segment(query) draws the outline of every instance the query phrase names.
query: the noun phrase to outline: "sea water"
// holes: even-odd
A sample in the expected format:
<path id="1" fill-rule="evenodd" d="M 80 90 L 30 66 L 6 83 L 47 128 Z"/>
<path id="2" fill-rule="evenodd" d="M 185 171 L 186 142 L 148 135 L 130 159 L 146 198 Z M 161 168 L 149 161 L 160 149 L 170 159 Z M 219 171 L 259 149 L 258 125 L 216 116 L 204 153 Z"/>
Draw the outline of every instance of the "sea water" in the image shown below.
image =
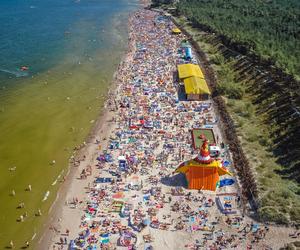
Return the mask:
<path id="1" fill-rule="evenodd" d="M 127 22 L 128 14 L 138 7 L 138 0 L 0 0 L 0 169 L 0 249 L 6 247 L 12 239 L 16 247 L 22 247 L 25 241 L 30 239 L 40 232 L 41 224 L 45 221 L 47 212 L 56 196 L 59 184 L 66 170 L 69 158 L 72 154 L 75 146 L 82 143 L 93 126 L 93 121 L 99 117 L 108 88 L 121 57 L 126 49 L 127 39 Z M 18 218 L 27 212 L 24 222 L 18 222 Z M 25 202 L 25 208 L 17 209 L 18 203 Z M 42 216 L 35 216 L 39 208 L 43 212 Z M 25 191 L 30 183 L 32 191 Z M 15 196 L 11 195 L 14 189 Z M 21 67 L 27 67 L 24 71 Z"/>

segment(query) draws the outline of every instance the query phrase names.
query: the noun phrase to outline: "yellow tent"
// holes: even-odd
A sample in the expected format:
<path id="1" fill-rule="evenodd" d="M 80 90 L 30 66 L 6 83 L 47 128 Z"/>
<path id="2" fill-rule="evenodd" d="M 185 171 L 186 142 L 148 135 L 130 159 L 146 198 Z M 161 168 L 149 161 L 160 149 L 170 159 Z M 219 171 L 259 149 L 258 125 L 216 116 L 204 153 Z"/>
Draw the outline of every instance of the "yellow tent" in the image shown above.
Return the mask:
<path id="1" fill-rule="evenodd" d="M 200 65 L 190 64 L 182 64 L 177 66 L 179 75 L 179 78 L 182 79 L 189 77 L 194 76 L 201 78 L 204 78 L 204 76 L 199 66 Z"/>
<path id="2" fill-rule="evenodd" d="M 205 80 L 202 78 L 193 76 L 191 77 L 185 78 L 184 81 L 185 90 L 186 94 L 210 94 L 210 91 Z"/>
<path id="3" fill-rule="evenodd" d="M 181 32 L 181 30 L 177 28 L 173 28 L 172 31 L 174 34 L 180 34 Z"/>

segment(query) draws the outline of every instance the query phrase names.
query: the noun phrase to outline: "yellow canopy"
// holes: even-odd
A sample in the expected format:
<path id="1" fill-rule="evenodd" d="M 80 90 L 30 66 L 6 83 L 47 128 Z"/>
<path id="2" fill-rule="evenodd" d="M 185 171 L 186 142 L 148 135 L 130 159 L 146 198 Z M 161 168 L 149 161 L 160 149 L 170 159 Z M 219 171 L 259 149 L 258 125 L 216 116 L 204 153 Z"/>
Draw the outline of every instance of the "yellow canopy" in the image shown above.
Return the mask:
<path id="1" fill-rule="evenodd" d="M 181 30 L 177 28 L 173 28 L 172 31 L 174 34 L 180 34 L 181 32 Z"/>
<path id="2" fill-rule="evenodd" d="M 210 91 L 205 80 L 202 78 L 193 76 L 191 77 L 185 78 L 184 81 L 185 90 L 186 94 L 210 94 Z"/>
<path id="3" fill-rule="evenodd" d="M 204 78 L 203 74 L 199 66 L 200 65 L 190 64 L 182 64 L 177 66 L 179 75 L 179 78 L 182 79 L 193 76 L 199 77 L 200 78 Z"/>
<path id="4" fill-rule="evenodd" d="M 204 164 L 200 163 L 195 160 L 191 160 L 189 161 L 184 163 L 184 165 L 179 166 L 175 171 L 175 172 L 186 173 L 188 170 L 190 166 L 199 167 L 199 168 L 203 167 L 210 168 L 217 168 L 219 176 L 224 175 L 226 174 L 231 175 L 233 174 L 227 170 L 228 169 L 223 168 L 221 162 L 215 160 L 208 164 Z"/>

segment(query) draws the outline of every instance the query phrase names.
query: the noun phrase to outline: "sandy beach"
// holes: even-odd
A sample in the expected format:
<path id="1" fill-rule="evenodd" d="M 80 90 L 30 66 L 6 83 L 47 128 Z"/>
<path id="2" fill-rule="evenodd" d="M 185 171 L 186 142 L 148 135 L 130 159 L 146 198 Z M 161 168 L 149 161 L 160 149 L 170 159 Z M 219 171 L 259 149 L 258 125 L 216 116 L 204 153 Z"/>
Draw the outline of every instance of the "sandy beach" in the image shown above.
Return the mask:
<path id="1" fill-rule="evenodd" d="M 149 10 L 139 10 L 129 17 L 129 41 L 128 52 L 120 64 L 114 78 L 114 83 L 106 102 L 103 113 L 87 141 L 70 164 L 70 172 L 62 185 L 58 196 L 49 213 L 49 218 L 36 249 L 226 249 L 276 249 L 293 240 L 288 235 L 294 233 L 294 229 L 263 224 L 253 220 L 248 216 L 247 205 L 241 203 L 239 181 L 232 163 L 231 154 L 222 135 L 222 127 L 212 100 L 202 101 L 181 101 L 178 97 L 178 90 L 181 84 L 177 77 L 177 65 L 186 63 L 180 51 L 180 42 L 186 38 L 183 34 L 172 35 L 173 24 L 169 18 Z M 192 147 L 191 130 L 196 128 L 211 128 L 216 138 L 216 145 L 221 147 L 220 160 L 227 163 L 234 184 L 217 188 L 216 192 L 185 189 L 183 174 L 173 173 L 182 162 L 198 157 L 199 151 Z M 192 63 L 199 64 L 197 58 L 193 58 Z M 220 209 L 226 204 L 230 209 Z M 223 175 L 220 180 L 230 178 Z"/>

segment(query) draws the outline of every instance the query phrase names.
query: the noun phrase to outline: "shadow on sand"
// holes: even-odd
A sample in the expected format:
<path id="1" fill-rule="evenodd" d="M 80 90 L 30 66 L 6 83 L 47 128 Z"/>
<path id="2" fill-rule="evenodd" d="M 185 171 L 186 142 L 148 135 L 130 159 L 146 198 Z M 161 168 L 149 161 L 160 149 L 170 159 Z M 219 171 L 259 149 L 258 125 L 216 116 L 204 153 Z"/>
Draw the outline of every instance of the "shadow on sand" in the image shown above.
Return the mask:
<path id="1" fill-rule="evenodd" d="M 161 183 L 168 186 L 177 187 L 182 187 L 187 188 L 187 182 L 184 174 L 183 173 L 179 173 L 175 175 L 168 176 L 161 178 Z"/>

